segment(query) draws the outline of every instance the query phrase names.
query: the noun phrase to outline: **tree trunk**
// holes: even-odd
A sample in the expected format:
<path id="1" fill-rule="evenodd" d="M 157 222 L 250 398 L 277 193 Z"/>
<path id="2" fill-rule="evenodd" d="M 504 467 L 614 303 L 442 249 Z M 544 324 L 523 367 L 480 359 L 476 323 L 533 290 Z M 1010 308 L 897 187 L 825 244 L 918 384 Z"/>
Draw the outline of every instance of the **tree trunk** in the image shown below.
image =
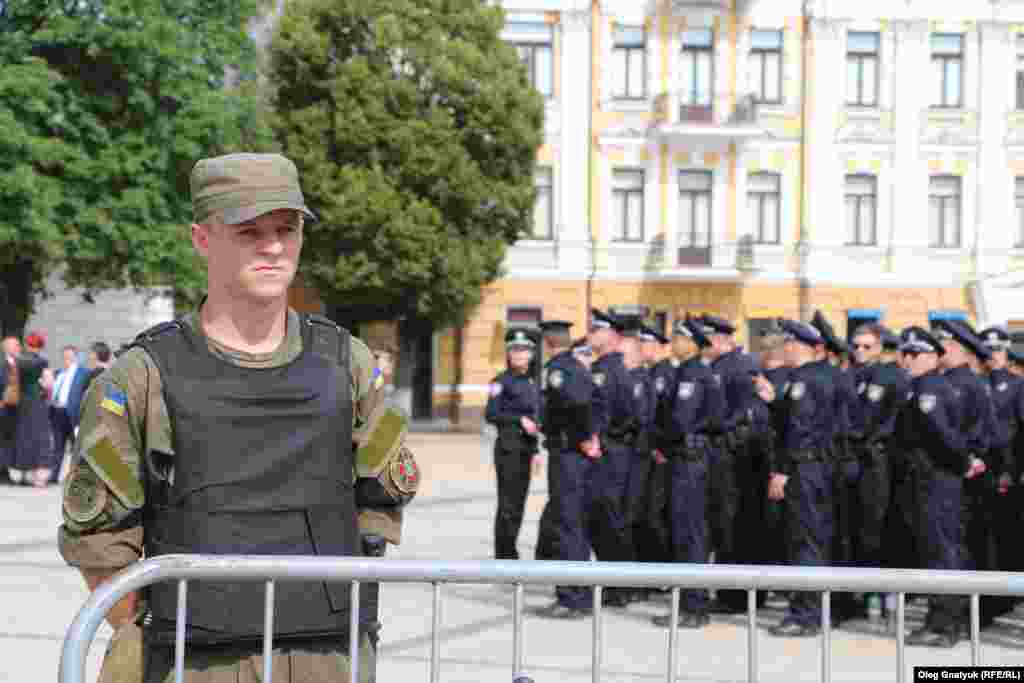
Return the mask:
<path id="1" fill-rule="evenodd" d="M 457 427 L 460 422 L 460 413 L 462 398 L 460 388 L 463 382 L 464 340 L 464 329 L 462 323 L 457 323 L 454 327 L 454 369 L 453 386 L 450 407 L 450 421 L 453 427 Z"/>
<path id="2" fill-rule="evenodd" d="M 36 270 L 32 261 L 18 260 L 12 264 L 0 267 L 0 336 L 23 336 L 28 318 L 33 311 Z"/>

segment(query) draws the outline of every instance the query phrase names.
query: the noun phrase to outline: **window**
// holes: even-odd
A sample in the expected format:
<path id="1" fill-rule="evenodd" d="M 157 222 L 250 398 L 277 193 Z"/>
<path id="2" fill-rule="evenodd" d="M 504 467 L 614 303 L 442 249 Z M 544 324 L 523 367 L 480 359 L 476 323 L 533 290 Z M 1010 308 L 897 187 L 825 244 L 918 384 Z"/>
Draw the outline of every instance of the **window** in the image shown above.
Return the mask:
<path id="1" fill-rule="evenodd" d="M 879 33 L 849 32 L 847 38 L 847 104 L 852 106 L 869 107 L 876 107 L 878 102 L 879 49 L 880 39 Z"/>
<path id="2" fill-rule="evenodd" d="M 681 105 L 689 107 L 711 108 L 713 100 L 713 32 L 709 28 L 682 32 L 682 49 L 680 75 L 680 87 Z"/>
<path id="3" fill-rule="evenodd" d="M 643 241 L 644 205 L 644 172 L 637 170 L 620 170 L 613 173 L 613 231 L 612 238 L 616 241 Z"/>
<path id="4" fill-rule="evenodd" d="M 1019 248 L 1024 248 L 1024 177 L 1017 177 L 1015 180 L 1015 193 L 1016 233 L 1015 246 Z"/>
<path id="5" fill-rule="evenodd" d="M 511 328 L 514 327 L 539 327 L 540 322 L 543 320 L 541 307 L 521 306 L 511 306 L 507 309 L 506 320 L 506 325 Z"/>
<path id="6" fill-rule="evenodd" d="M 880 309 L 847 309 L 847 315 L 846 328 L 847 332 L 846 339 L 848 343 L 852 343 L 853 337 L 858 328 L 865 324 L 879 323 L 883 316 L 883 311 Z"/>
<path id="7" fill-rule="evenodd" d="M 847 175 L 846 180 L 845 198 L 846 216 L 846 224 L 848 236 L 848 244 L 859 246 L 872 246 L 877 244 L 877 181 L 874 175 Z"/>
<path id="8" fill-rule="evenodd" d="M 1016 109 L 1020 110 L 1024 110 L 1024 35 L 1018 34 L 1016 41 L 1017 48 L 1016 77 Z"/>
<path id="9" fill-rule="evenodd" d="M 506 24 L 502 37 L 516 48 L 523 63 L 526 67 L 530 82 L 544 97 L 551 97 L 553 93 L 553 34 L 551 26 L 543 22 L 511 21 Z"/>
<path id="10" fill-rule="evenodd" d="M 754 229 L 754 242 L 764 244 L 780 244 L 780 177 L 778 173 L 760 172 L 749 175 L 748 184 L 748 206 L 750 218 Z"/>
<path id="11" fill-rule="evenodd" d="M 782 102 L 782 60 L 783 32 L 776 30 L 752 30 L 751 35 L 751 53 L 750 57 L 751 83 L 754 96 L 758 102 L 778 104 Z"/>
<path id="12" fill-rule="evenodd" d="M 614 69 L 614 80 L 613 94 L 616 99 L 643 99 L 646 95 L 646 36 L 644 27 L 620 27 L 615 28 L 613 55 Z"/>
<path id="13" fill-rule="evenodd" d="M 930 179 L 929 199 L 931 246 L 936 247 L 956 248 L 961 246 L 961 181 L 959 177 L 953 176 L 935 176 Z"/>
<path id="14" fill-rule="evenodd" d="M 962 106 L 963 50 L 963 34 L 933 34 L 931 38 L 932 62 L 936 88 L 933 106 L 943 108 L 953 108 Z"/>
<path id="15" fill-rule="evenodd" d="M 534 207 L 534 222 L 532 238 L 540 240 L 549 240 L 553 238 L 553 193 L 552 170 L 546 167 L 538 167 L 535 172 L 536 197 Z"/>
<path id="16" fill-rule="evenodd" d="M 706 248 L 710 246 L 712 173 L 703 171 L 684 171 L 679 174 L 679 221 L 678 244 L 679 248 Z"/>

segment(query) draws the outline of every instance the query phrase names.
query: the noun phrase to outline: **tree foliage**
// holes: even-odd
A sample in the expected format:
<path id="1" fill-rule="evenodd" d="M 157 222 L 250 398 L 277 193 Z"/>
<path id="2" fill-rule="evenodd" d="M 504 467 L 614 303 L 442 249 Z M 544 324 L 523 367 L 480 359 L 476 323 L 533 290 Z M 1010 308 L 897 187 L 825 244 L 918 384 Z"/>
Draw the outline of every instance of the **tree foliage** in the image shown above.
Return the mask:
<path id="1" fill-rule="evenodd" d="M 543 133 L 543 100 L 530 86 L 515 49 L 500 40 L 503 12 L 478 0 L 294 0 L 289 2 L 271 47 L 269 79 L 274 89 L 277 136 L 286 153 L 300 166 L 305 194 L 322 221 L 308 228 L 303 256 L 305 277 L 329 304 L 430 320 L 439 325 L 457 322 L 479 301 L 481 287 L 499 276 L 506 246 L 526 234 L 532 223 L 534 158 Z"/>
<path id="2" fill-rule="evenodd" d="M 191 216 L 187 179 L 191 167 L 201 156 L 273 146 L 251 79 L 256 55 L 245 26 L 263 5 L 262 0 L 0 0 L 0 310 L 4 311 L 3 327 L 9 332 L 20 330 L 48 273 L 61 268 L 66 284 L 93 290 L 131 286 L 173 285 L 182 293 L 194 293 L 200 284 L 201 271 L 185 236 Z M 228 73 L 237 74 L 240 86 L 225 89 Z"/>

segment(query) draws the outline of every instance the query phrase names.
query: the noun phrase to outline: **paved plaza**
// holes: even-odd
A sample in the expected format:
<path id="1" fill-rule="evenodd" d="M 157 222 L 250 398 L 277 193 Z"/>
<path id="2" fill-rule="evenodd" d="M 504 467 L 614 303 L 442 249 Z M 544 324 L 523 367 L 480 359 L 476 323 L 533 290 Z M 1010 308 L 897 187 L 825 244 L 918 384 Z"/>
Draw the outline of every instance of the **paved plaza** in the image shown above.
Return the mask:
<path id="1" fill-rule="evenodd" d="M 59 488 L 44 492 L 23 488 L 0 488 L 0 511 L 8 531 L 0 546 L 0 599 L 4 618 L 0 630 L 0 683 L 56 681 L 59 650 L 65 630 L 88 593 L 76 572 L 66 567 L 57 553 L 55 540 L 60 511 Z M 477 435 L 414 434 L 410 439 L 424 470 L 424 489 L 409 509 L 403 546 L 391 551 L 391 557 L 411 559 L 488 559 L 491 553 L 491 532 L 495 505 L 493 469 L 482 455 Z M 512 589 L 498 586 L 454 585 L 444 587 L 441 681 L 448 683 L 510 682 L 512 678 Z M 382 587 L 382 643 L 377 679 L 383 683 L 412 683 L 429 680 L 431 593 L 429 586 L 403 585 Z M 666 597 L 663 603 L 634 605 L 625 610 L 605 609 L 603 682 L 666 680 L 667 631 L 652 626 L 650 616 L 668 610 Z M 538 683 L 582 683 L 590 680 L 592 622 L 550 622 L 527 615 L 525 622 L 525 670 Z M 711 626 L 697 633 L 680 631 L 680 682 L 719 683 L 747 680 L 745 617 L 715 617 Z M 833 681 L 868 682 L 895 680 L 895 641 L 862 622 L 833 633 Z M 819 640 L 778 640 L 759 632 L 761 680 L 774 683 L 820 680 Z M 1024 666 L 1024 620 L 1011 615 L 984 633 L 982 654 L 985 664 Z M 908 665 L 968 665 L 970 645 L 962 643 L 949 652 L 908 647 Z M 520 545 L 521 556 L 531 558 L 540 511 L 545 498 L 543 479 L 535 480 Z M 551 588 L 529 587 L 526 591 L 527 609 L 547 604 L 552 598 Z M 90 677 L 93 681 L 110 631 L 105 625 L 90 657 Z M 774 602 L 758 616 L 763 625 L 775 622 L 782 607 Z M 920 616 L 920 608 L 908 608 L 908 622 Z"/>

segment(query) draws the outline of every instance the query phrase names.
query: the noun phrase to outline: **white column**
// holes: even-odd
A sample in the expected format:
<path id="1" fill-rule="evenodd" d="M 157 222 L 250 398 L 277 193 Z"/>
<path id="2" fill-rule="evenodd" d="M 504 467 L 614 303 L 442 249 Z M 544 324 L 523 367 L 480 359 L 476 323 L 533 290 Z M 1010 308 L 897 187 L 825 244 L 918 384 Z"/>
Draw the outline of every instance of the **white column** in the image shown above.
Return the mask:
<path id="1" fill-rule="evenodd" d="M 591 82 L 590 10 L 568 10 L 561 14 L 561 83 L 560 104 L 562 117 L 558 182 L 559 232 L 558 266 L 561 271 L 581 272 L 589 269 L 589 217 L 587 209 L 587 196 L 589 165 Z"/>

